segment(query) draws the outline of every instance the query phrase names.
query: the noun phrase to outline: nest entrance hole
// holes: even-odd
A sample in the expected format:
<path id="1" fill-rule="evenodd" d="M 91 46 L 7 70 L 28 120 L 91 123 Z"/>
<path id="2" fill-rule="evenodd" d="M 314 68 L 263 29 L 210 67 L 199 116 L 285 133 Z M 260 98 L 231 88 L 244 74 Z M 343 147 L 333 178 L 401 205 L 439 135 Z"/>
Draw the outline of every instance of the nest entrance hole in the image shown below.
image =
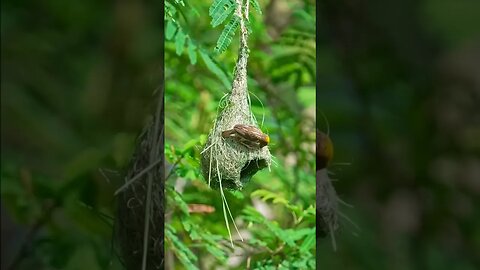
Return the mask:
<path id="1" fill-rule="evenodd" d="M 240 179 L 242 183 L 243 184 L 247 183 L 252 177 L 257 172 L 262 169 L 266 167 L 267 167 L 267 163 L 265 159 L 254 159 L 247 161 L 247 162 L 243 167 L 241 170 L 240 175 Z"/>

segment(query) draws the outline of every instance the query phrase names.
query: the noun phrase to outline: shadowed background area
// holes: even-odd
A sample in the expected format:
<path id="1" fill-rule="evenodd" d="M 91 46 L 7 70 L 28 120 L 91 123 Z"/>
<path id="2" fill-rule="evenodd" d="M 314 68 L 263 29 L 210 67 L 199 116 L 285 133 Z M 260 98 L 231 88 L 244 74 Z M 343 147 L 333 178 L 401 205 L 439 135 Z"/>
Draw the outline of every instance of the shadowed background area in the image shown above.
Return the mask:
<path id="1" fill-rule="evenodd" d="M 120 183 L 119 174 L 130 158 L 135 138 L 143 128 L 147 116 L 154 112 L 153 92 L 158 86 L 162 69 L 160 44 L 164 43 L 160 34 L 163 29 L 160 22 L 163 6 L 161 2 L 117 1 L 7 1 L 1 2 L 1 146 L 2 270 L 13 264 L 20 269 L 118 269 L 119 265 L 111 245 L 114 202 L 113 193 Z M 99 168 L 106 169 L 103 176 Z"/>
<path id="2" fill-rule="evenodd" d="M 263 15 L 252 7 L 249 68 L 248 88 L 252 93 L 252 109 L 264 132 L 272 138 L 270 146 L 280 165 L 257 174 L 244 194 L 226 194 L 234 216 L 238 219 L 244 209 L 249 210 L 238 224 L 253 241 L 237 249 L 244 254 L 231 251 L 219 193 L 209 189 L 205 180 L 199 174 L 199 146 L 213 124 L 220 98 L 228 91 L 238 50 L 238 39 L 221 55 L 214 55 L 214 49 L 223 26 L 214 28 L 210 25 L 209 8 L 213 1 L 193 1 L 167 0 L 171 14 L 162 19 L 162 1 L 148 2 L 118 0 L 107 3 L 95 1 L 23 1 L 2 1 L 1 14 L 1 80 L 2 160 L 1 168 L 2 206 L 2 269 L 57 269 L 122 269 L 112 245 L 112 228 L 114 212 L 114 191 L 122 181 L 121 175 L 132 154 L 135 138 L 142 130 L 148 117 L 154 110 L 153 91 L 158 87 L 161 69 L 162 20 L 178 23 L 188 38 L 175 28 L 166 29 L 171 35 L 165 42 L 165 78 L 166 140 L 169 144 L 166 150 L 168 180 L 166 193 L 171 207 L 167 210 L 166 265 L 171 269 L 196 268 L 209 269 L 220 264 L 243 270 L 247 265 L 296 265 L 299 270 L 315 264 L 314 239 L 314 140 L 315 9 L 313 0 L 279 1 L 259 1 Z M 249 195 L 262 188 L 269 189 L 254 198 Z M 248 206 L 254 204 L 263 210 L 264 216 Z M 192 54 L 188 47 L 193 39 L 197 48 Z M 283 198 L 280 205 L 272 203 L 272 198 Z M 268 203 L 261 200 L 261 196 L 270 198 Z"/>
<path id="3" fill-rule="evenodd" d="M 480 70 L 479 1 L 426 0 L 420 1 L 355 1 L 319 1 L 317 49 L 318 76 L 317 109 L 327 115 L 335 150 L 335 157 L 329 169 L 335 173 L 332 177 L 338 179 L 334 185 L 341 199 L 353 205 L 353 209 L 342 205 L 341 211 L 361 228 L 356 228 L 342 218 L 343 227 L 337 234 L 337 252 L 333 253 L 329 239 L 324 239 L 317 250 L 317 265 L 325 269 L 476 269 L 480 263 L 480 157 Z M 324 125 L 319 117 L 316 124 L 323 129 Z M 346 166 L 334 164 L 340 162 L 352 163 Z"/>

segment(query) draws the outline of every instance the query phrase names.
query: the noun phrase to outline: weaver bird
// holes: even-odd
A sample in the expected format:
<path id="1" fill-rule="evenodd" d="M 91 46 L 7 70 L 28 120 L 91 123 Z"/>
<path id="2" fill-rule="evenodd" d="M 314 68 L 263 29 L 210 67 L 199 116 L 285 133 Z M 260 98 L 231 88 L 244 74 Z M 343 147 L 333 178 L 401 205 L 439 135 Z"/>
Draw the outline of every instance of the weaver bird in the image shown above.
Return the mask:
<path id="1" fill-rule="evenodd" d="M 326 167 L 331 160 L 332 160 L 334 151 L 333 150 L 333 144 L 329 136 L 322 132 L 317 129 L 316 132 L 316 170 L 320 170 Z"/>
<path id="2" fill-rule="evenodd" d="M 239 124 L 236 124 L 233 129 L 227 130 L 222 132 L 222 138 L 231 138 L 235 140 L 246 147 L 251 149 L 262 148 L 267 145 L 270 141 L 269 136 L 263 133 L 260 129 L 255 126 Z"/>

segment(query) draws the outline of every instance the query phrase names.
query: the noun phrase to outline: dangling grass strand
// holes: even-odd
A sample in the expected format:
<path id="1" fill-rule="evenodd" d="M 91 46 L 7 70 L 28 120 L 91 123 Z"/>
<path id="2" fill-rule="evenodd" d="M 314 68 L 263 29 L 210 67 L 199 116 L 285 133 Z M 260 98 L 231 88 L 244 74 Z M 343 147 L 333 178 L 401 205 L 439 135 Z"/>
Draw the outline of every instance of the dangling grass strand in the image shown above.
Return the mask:
<path id="1" fill-rule="evenodd" d="M 211 177 L 212 161 L 212 152 L 210 152 L 210 163 L 209 168 L 208 181 L 208 185 L 210 188 L 211 181 Z M 218 162 L 217 163 L 218 165 Z"/>
<path id="2" fill-rule="evenodd" d="M 249 93 L 253 95 L 260 103 L 262 108 L 262 121 L 260 125 L 260 127 L 263 127 L 265 116 L 265 110 L 264 105 L 263 103 L 257 95 L 252 92 L 249 91 Z M 253 116 L 253 113 L 252 114 Z"/>
<path id="3" fill-rule="evenodd" d="M 226 226 L 229 236 L 232 248 L 234 248 L 232 235 L 229 227 L 225 204 L 226 204 L 226 200 L 223 193 L 222 180 L 220 173 L 220 171 L 218 165 L 218 161 L 217 164 L 217 176 L 219 180 L 220 190 L 222 201 L 222 205 L 224 216 L 224 218 Z"/>

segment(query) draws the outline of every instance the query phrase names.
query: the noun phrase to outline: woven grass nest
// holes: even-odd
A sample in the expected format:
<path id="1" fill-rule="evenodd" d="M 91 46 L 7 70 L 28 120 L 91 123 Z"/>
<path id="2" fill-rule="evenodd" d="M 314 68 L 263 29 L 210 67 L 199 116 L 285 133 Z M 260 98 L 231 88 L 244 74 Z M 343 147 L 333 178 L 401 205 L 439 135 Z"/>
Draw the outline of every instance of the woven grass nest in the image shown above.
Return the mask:
<path id="1" fill-rule="evenodd" d="M 327 135 L 317 129 L 316 154 L 316 163 L 317 167 L 316 176 L 316 213 L 317 237 L 325 237 L 326 235 L 330 235 L 332 239 L 332 244 L 335 251 L 336 245 L 334 233 L 339 227 L 339 222 L 338 217 L 340 213 L 339 210 L 339 203 L 340 201 L 330 178 L 327 166 L 333 155 L 333 144 Z M 328 151 L 329 146 L 331 152 Z"/>
<path id="2" fill-rule="evenodd" d="M 323 237 L 328 234 L 332 235 L 333 244 L 334 242 L 333 238 L 333 234 L 338 228 L 338 205 L 339 199 L 328 175 L 328 172 L 326 168 L 316 171 L 316 203 L 317 211 L 316 215 L 317 225 L 317 234 L 319 237 Z"/>
<path id="3" fill-rule="evenodd" d="M 240 190 L 247 184 L 254 174 L 260 170 L 271 165 L 271 155 L 267 146 L 256 149 L 248 148 L 234 140 L 222 137 L 222 132 L 231 129 L 238 124 L 250 125 L 259 127 L 250 109 L 250 101 L 247 88 L 246 63 L 247 52 L 240 56 L 237 67 L 231 93 L 227 96 L 225 104 L 221 104 L 221 112 L 218 114 L 213 127 L 208 136 L 207 142 L 201 155 L 201 167 L 203 175 L 211 187 L 227 189 Z"/>
<path id="4" fill-rule="evenodd" d="M 247 65 L 248 53 L 247 38 L 248 34 L 243 19 L 241 9 L 237 9 L 237 15 L 242 18 L 240 22 L 240 43 L 239 56 L 235 68 L 234 78 L 231 91 L 223 102 L 220 102 L 220 111 L 210 132 L 205 146 L 201 154 L 201 168 L 203 176 L 212 188 L 221 189 L 241 190 L 259 170 L 263 169 L 270 166 L 272 161 L 271 155 L 267 146 L 256 149 L 248 148 L 234 140 L 222 137 L 222 132 L 231 129 L 238 124 L 250 125 L 259 127 L 250 109 L 250 100 L 247 83 Z"/>
<path id="5" fill-rule="evenodd" d="M 164 269 L 164 250 L 163 246 L 164 238 L 164 190 L 165 186 L 164 179 L 165 175 L 164 168 L 164 158 L 162 154 L 164 137 L 163 132 L 160 131 L 164 124 L 163 116 L 163 87 L 160 93 L 155 117 L 146 127 L 138 139 L 136 149 L 125 173 L 125 183 L 115 193 L 117 197 L 117 210 L 115 224 L 115 246 L 121 262 L 126 269 Z"/>
<path id="6" fill-rule="evenodd" d="M 246 96 L 242 96 L 231 94 L 227 104 L 216 120 L 214 126 L 209 135 L 203 152 L 201 158 L 201 167 L 203 175 L 211 187 L 227 189 L 240 190 L 247 184 L 254 174 L 260 170 L 271 165 L 271 156 L 268 147 L 257 149 L 248 148 L 234 140 L 222 137 L 222 132 L 231 129 L 237 124 L 241 124 L 258 126 L 251 114 L 249 105 Z"/>

